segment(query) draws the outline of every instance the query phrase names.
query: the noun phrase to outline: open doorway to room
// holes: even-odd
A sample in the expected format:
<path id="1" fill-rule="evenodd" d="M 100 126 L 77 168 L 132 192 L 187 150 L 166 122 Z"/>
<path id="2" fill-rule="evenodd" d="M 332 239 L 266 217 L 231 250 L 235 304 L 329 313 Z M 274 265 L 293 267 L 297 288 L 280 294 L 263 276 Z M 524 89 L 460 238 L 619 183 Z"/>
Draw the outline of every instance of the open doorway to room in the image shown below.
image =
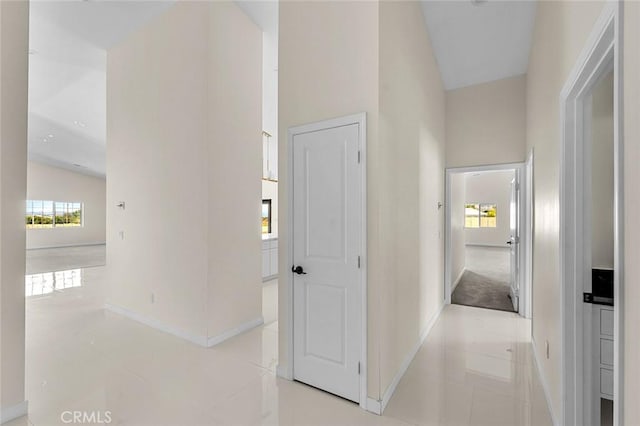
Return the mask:
<path id="1" fill-rule="evenodd" d="M 241 0 L 236 3 L 254 22 L 262 31 L 262 162 L 261 183 L 262 191 L 260 227 L 262 242 L 262 281 L 263 285 L 262 304 L 262 310 L 265 327 L 276 333 L 278 328 L 278 280 L 279 276 L 278 265 L 279 229 L 278 171 L 278 2 L 260 2 Z"/>
<path id="2" fill-rule="evenodd" d="M 526 316 L 529 299 L 526 295 L 526 249 L 525 223 L 528 219 L 525 207 L 527 200 L 524 194 L 526 189 L 524 183 L 526 169 L 523 164 L 454 169 L 447 169 L 446 231 L 447 235 L 445 296 L 448 303 L 519 313 Z"/>
<path id="3" fill-rule="evenodd" d="M 561 180 L 560 217 L 561 276 L 563 281 L 562 321 L 563 327 L 563 425 L 622 425 L 623 380 L 622 333 L 624 272 L 623 189 L 621 122 L 620 33 L 618 27 L 620 9 L 618 4 L 612 3 L 605 8 L 561 92 L 562 153 L 560 171 Z"/>

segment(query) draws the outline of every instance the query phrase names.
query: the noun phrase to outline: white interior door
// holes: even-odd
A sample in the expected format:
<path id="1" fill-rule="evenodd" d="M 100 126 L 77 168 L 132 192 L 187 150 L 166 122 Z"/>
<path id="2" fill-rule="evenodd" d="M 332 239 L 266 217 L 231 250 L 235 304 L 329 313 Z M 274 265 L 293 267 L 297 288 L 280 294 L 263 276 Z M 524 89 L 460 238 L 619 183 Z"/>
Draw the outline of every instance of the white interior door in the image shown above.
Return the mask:
<path id="1" fill-rule="evenodd" d="M 311 385 L 356 402 L 360 399 L 360 370 L 362 305 L 362 280 L 360 270 L 360 252 L 362 233 L 362 186 L 359 159 L 359 123 L 293 135 L 292 139 L 293 161 L 293 264 L 291 272 L 293 276 L 294 379 Z"/>
<path id="2" fill-rule="evenodd" d="M 519 294 L 520 256 L 520 237 L 519 233 L 520 223 L 519 171 L 516 170 L 515 176 L 511 183 L 510 210 L 510 240 L 506 243 L 510 245 L 510 269 L 511 273 L 510 286 L 510 294 L 514 309 L 517 313 L 519 310 Z"/>

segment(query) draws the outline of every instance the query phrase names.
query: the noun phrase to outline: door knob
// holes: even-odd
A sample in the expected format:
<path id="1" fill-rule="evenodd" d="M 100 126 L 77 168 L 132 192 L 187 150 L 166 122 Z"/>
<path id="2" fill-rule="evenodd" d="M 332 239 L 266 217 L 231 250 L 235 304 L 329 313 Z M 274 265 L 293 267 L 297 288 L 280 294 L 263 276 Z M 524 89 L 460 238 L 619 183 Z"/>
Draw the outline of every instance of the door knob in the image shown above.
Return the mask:
<path id="1" fill-rule="evenodd" d="M 508 241 L 505 243 L 510 245 L 514 243 L 511 241 Z"/>
<path id="2" fill-rule="evenodd" d="M 304 270 L 302 266 L 292 266 L 292 272 L 300 275 L 307 274 Z"/>

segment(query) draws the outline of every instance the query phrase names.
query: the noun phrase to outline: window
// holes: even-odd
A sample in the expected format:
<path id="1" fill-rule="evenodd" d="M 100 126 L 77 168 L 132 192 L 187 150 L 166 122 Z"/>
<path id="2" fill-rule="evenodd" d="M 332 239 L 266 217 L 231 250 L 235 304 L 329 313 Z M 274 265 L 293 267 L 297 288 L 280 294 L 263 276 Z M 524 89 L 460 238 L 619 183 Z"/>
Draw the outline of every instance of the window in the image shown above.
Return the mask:
<path id="1" fill-rule="evenodd" d="M 262 234 L 270 234 L 272 231 L 272 207 L 271 209 L 272 199 L 262 199 Z"/>
<path id="2" fill-rule="evenodd" d="M 26 203 L 26 227 L 29 229 L 38 229 L 60 227 L 82 227 L 82 215 L 83 205 L 79 202 L 60 202 L 37 200 L 28 200 Z"/>
<path id="3" fill-rule="evenodd" d="M 489 203 L 467 203 L 465 206 L 465 228 L 495 228 L 497 225 L 497 205 Z"/>

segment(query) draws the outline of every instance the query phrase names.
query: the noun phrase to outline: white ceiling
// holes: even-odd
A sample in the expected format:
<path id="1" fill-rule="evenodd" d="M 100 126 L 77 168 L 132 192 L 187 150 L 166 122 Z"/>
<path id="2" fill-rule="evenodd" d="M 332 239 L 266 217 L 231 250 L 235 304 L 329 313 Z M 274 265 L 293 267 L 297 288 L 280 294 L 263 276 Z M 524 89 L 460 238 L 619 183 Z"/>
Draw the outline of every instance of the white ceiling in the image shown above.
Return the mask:
<path id="1" fill-rule="evenodd" d="M 527 70 L 532 38 L 536 7 L 536 2 L 523 0 L 473 2 L 469 0 L 422 1 L 422 6 L 429 34 L 446 90 L 450 90 L 524 74 Z"/>
<path id="2" fill-rule="evenodd" d="M 29 116 L 29 158 L 79 172 L 100 176 L 105 176 L 106 167 L 106 50 L 116 44 L 145 23 L 171 6 L 174 1 L 60 1 L 45 0 L 30 2 Z"/>
<path id="3" fill-rule="evenodd" d="M 261 28 L 263 32 L 276 36 L 278 31 L 279 7 L 278 0 L 236 0 L 235 3 Z"/>

